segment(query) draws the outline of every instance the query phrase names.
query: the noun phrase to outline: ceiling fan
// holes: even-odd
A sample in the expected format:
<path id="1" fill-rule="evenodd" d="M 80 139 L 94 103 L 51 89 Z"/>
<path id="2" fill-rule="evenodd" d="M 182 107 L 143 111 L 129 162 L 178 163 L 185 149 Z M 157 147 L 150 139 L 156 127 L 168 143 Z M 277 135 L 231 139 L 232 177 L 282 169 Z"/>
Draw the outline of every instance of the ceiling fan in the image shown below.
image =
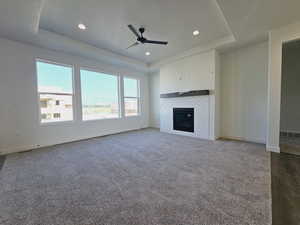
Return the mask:
<path id="1" fill-rule="evenodd" d="M 126 49 L 128 49 L 132 47 L 136 46 L 140 44 L 145 44 L 149 43 L 150 44 L 167 45 L 168 43 L 169 42 L 163 41 L 159 41 L 149 40 L 144 37 L 143 34 L 145 32 L 145 28 L 144 27 L 140 27 L 139 30 L 139 34 L 137 31 L 133 26 L 134 25 L 128 25 L 128 28 L 134 33 L 137 38 L 137 41 L 131 45 Z"/>

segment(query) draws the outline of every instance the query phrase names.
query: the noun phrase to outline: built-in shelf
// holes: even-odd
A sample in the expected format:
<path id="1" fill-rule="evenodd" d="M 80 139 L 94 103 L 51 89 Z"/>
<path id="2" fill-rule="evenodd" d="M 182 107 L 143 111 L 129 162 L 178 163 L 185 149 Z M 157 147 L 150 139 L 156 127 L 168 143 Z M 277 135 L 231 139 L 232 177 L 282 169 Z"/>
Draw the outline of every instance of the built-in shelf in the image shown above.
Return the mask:
<path id="1" fill-rule="evenodd" d="M 160 98 L 172 98 L 185 97 L 198 96 L 209 95 L 210 93 L 210 91 L 208 90 L 193 90 L 195 91 L 181 92 L 176 92 L 172 93 L 160 94 Z"/>

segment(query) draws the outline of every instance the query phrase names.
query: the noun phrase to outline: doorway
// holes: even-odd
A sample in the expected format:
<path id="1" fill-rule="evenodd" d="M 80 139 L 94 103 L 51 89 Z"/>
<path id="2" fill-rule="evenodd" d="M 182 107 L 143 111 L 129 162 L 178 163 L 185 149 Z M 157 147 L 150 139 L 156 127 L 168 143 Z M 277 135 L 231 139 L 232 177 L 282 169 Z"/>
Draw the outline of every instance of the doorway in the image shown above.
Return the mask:
<path id="1" fill-rule="evenodd" d="M 283 44 L 282 53 L 282 71 L 281 94 L 281 108 L 280 131 L 280 148 L 282 152 L 293 154 L 300 155 L 300 40 L 288 42 Z"/>

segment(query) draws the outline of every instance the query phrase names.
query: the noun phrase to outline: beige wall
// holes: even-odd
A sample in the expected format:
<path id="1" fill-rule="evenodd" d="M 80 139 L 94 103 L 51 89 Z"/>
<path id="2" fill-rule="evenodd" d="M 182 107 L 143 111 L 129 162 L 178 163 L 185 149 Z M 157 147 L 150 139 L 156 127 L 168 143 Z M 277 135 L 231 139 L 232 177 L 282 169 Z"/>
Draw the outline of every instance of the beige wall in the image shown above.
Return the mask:
<path id="1" fill-rule="evenodd" d="M 231 138 L 244 140 L 262 143 L 266 143 L 267 99 L 267 86 L 268 52 L 268 43 L 266 42 L 261 43 L 241 48 L 236 50 L 232 50 L 221 55 L 221 136 Z"/>

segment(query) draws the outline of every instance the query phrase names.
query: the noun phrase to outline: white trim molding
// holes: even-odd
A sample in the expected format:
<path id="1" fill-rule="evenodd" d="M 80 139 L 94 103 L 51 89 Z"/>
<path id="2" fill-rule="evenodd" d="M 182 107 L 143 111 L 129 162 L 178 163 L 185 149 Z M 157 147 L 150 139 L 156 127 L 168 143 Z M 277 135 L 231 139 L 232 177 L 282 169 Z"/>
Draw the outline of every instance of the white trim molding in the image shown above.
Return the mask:
<path id="1" fill-rule="evenodd" d="M 271 152 L 280 153 L 280 147 L 278 146 L 267 146 L 266 148 L 268 152 Z"/>
<path id="2" fill-rule="evenodd" d="M 266 142 L 266 141 L 262 139 L 251 138 L 247 138 L 232 136 L 225 136 L 227 135 L 219 137 L 219 139 L 226 139 L 236 141 L 248 142 L 260 144 L 264 144 L 265 146 Z"/>
<path id="3" fill-rule="evenodd" d="M 283 43 L 300 38 L 300 22 L 293 24 L 273 30 L 269 32 L 269 59 L 268 86 L 268 94 L 267 117 L 267 146 L 275 152 L 280 152 L 279 144 L 280 130 L 280 124 L 281 90 L 282 68 L 282 47 Z"/>

